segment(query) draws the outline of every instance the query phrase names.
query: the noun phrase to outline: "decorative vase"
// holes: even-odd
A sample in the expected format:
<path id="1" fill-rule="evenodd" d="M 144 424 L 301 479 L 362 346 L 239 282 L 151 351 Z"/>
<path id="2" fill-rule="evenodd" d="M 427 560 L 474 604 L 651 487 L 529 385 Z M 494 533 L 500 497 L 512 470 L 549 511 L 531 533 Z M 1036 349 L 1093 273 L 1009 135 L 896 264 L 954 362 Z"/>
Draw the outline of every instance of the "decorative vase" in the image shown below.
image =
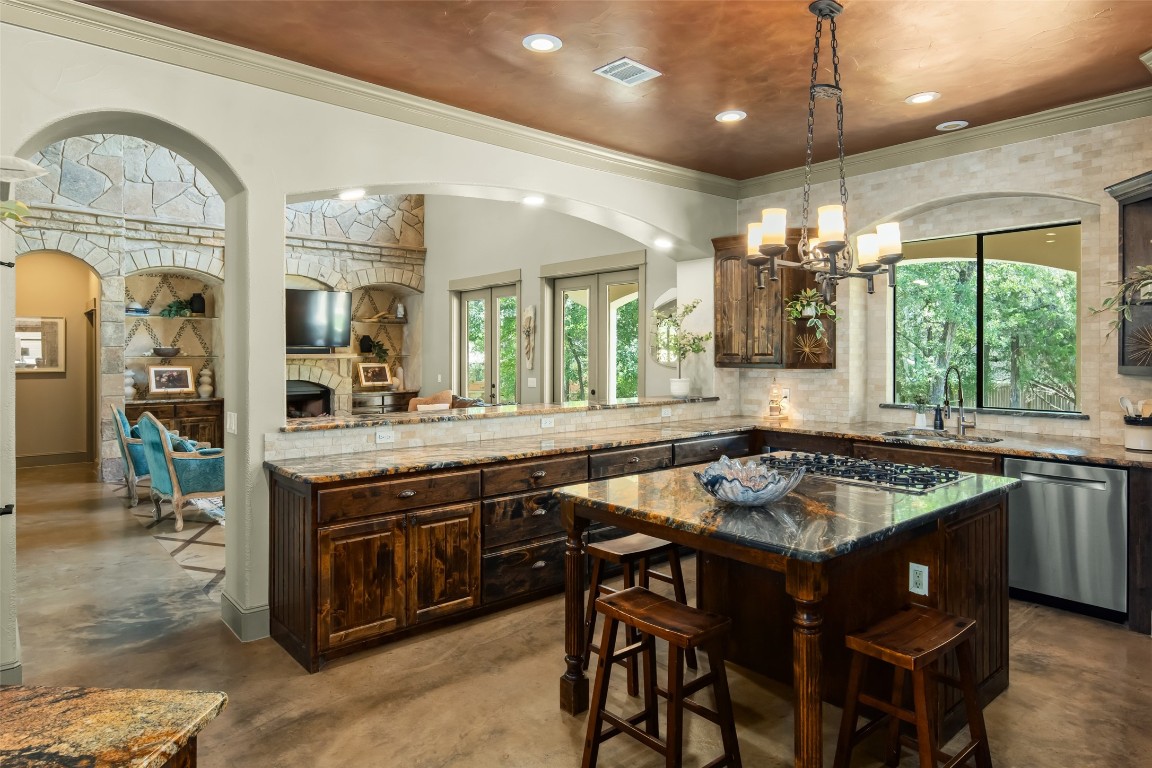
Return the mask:
<path id="1" fill-rule="evenodd" d="M 396 390 L 404 390 L 404 368 L 399 364 L 397 364 L 393 372 L 393 388 Z"/>
<path id="2" fill-rule="evenodd" d="M 373 352 L 374 347 L 372 338 L 368 335 L 362 335 L 359 340 L 359 349 L 362 354 L 369 354 Z"/>
<path id="3" fill-rule="evenodd" d="M 194 315 L 204 315 L 206 310 L 206 303 L 203 294 L 199 293 L 193 293 L 189 300 L 189 311 Z"/>
<path id="4" fill-rule="evenodd" d="M 915 415 L 915 422 L 914 426 L 917 428 L 927 428 L 926 412 L 918 408 Z"/>
<path id="5" fill-rule="evenodd" d="M 404 319 L 406 315 L 406 310 L 403 304 L 397 301 L 396 308 L 396 319 Z"/>
<path id="6" fill-rule="evenodd" d="M 801 313 L 802 317 L 807 318 L 811 318 L 815 317 L 817 313 L 816 306 L 813 304 L 808 304 L 802 309 Z"/>
<path id="7" fill-rule="evenodd" d="M 124 379 L 123 390 L 126 402 L 134 399 L 136 395 L 134 377 L 131 372 L 126 370 L 124 373 Z"/>
<path id="8" fill-rule="evenodd" d="M 212 379 L 212 371 L 206 368 L 199 373 L 199 384 L 197 388 L 198 395 L 202 398 L 206 399 L 212 397 L 214 390 Z"/>
<path id="9" fill-rule="evenodd" d="M 672 378 L 670 381 L 670 392 L 673 397 L 687 397 L 690 391 L 690 379 L 686 378 Z"/>

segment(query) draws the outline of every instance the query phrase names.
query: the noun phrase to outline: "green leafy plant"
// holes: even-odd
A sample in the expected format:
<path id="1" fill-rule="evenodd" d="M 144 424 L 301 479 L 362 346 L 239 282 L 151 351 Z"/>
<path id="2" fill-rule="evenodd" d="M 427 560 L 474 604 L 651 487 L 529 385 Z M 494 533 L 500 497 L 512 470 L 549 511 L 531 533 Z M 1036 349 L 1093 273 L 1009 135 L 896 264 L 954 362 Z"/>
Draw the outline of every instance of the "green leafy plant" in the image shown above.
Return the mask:
<path id="1" fill-rule="evenodd" d="M 682 362 L 689 354 L 700 353 L 705 350 L 705 343 L 713 337 L 712 332 L 698 333 L 686 330 L 683 326 L 686 319 L 700 304 L 700 299 L 695 299 L 673 313 L 666 313 L 654 310 L 652 316 L 659 342 L 665 345 L 677 362 L 677 378 L 682 378 Z"/>
<path id="2" fill-rule="evenodd" d="M 159 315 L 162 317 L 186 317 L 191 314 L 191 310 L 189 301 L 181 299 L 176 299 L 160 310 Z"/>
<path id="3" fill-rule="evenodd" d="M 11 220 L 21 224 L 24 223 L 24 217 L 30 213 L 30 209 L 23 203 L 17 200 L 5 200 L 0 202 L 0 221 L 7 220 Z"/>
<path id="4" fill-rule="evenodd" d="M 816 288 L 808 288 L 800 291 L 783 307 L 791 320 L 797 321 L 807 319 L 807 327 L 815 328 L 815 334 L 818 339 L 823 337 L 825 330 L 821 317 L 826 317 L 834 320 L 838 317 L 835 309 L 824 301 L 823 297 Z"/>
<path id="5" fill-rule="evenodd" d="M 1108 336 L 1120 328 L 1122 320 L 1131 320 L 1131 304 L 1147 303 L 1152 297 L 1152 264 L 1134 267 L 1131 275 L 1121 280 L 1107 283 L 1118 287 L 1116 291 L 1104 300 L 1099 308 L 1089 308 L 1092 314 L 1107 312 L 1113 312 L 1117 315 L 1109 324 Z"/>
<path id="6" fill-rule="evenodd" d="M 381 363 L 387 362 L 389 351 L 387 347 L 379 340 L 373 340 L 371 354 L 375 356 L 376 360 Z"/>

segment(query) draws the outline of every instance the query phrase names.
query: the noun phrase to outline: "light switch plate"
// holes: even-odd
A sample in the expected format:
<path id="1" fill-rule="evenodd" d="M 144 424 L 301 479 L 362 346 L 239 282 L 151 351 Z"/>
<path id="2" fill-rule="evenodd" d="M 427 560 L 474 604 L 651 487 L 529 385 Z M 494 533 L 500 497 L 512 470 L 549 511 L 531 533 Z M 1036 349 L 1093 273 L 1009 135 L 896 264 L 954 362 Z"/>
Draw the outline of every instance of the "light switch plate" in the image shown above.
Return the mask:
<path id="1" fill-rule="evenodd" d="M 666 418 L 671 417 L 672 413 L 671 407 L 661 407 L 661 417 Z"/>
<path id="2" fill-rule="evenodd" d="M 550 417 L 541 417 L 541 428 L 553 428 L 555 425 L 554 418 Z"/>
<path id="3" fill-rule="evenodd" d="M 537 378 L 533 377 L 529 377 L 526 381 L 526 386 L 529 388 L 537 388 Z"/>
<path id="4" fill-rule="evenodd" d="M 232 434 L 238 434 L 237 419 L 237 412 L 226 412 L 225 427 L 227 433 Z"/>

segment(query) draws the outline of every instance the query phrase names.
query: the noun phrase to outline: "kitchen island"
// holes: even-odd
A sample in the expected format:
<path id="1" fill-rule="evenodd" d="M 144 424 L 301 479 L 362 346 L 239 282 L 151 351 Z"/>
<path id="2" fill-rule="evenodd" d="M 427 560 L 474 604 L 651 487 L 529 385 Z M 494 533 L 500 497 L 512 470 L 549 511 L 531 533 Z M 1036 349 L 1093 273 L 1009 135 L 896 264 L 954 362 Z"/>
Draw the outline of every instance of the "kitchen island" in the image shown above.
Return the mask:
<path id="1" fill-rule="evenodd" d="M 1005 494 L 1019 483 L 1011 478 L 975 474 L 922 494 L 897 492 L 807 476 L 786 498 L 762 508 L 738 508 L 718 502 L 702 490 L 689 467 L 564 486 L 553 492 L 561 501 L 561 517 L 568 537 L 565 558 L 565 668 L 560 687 L 561 709 L 574 714 L 588 708 L 588 681 L 582 670 L 585 567 L 584 532 L 593 521 L 655 536 L 698 550 L 698 604 L 703 608 L 732 616 L 735 625 L 730 659 L 781 678 L 782 662 L 794 687 L 795 765 L 807 768 L 822 766 L 822 700 L 837 701 L 844 688 L 843 634 L 865 627 L 912 600 L 977 620 L 976 656 L 981 698 L 985 703 L 1007 687 L 1007 566 Z M 908 593 L 908 563 L 928 565 L 929 578 L 925 596 Z M 937 723 L 944 733 L 954 724 L 955 698 L 940 696 Z"/>

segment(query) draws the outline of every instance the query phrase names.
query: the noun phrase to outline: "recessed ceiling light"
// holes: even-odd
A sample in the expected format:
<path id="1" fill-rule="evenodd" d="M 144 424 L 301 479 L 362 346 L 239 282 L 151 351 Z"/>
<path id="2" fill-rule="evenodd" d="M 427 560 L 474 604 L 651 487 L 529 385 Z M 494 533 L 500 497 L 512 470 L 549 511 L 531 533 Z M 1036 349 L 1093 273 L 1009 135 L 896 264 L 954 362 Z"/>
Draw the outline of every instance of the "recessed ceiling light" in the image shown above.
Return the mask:
<path id="1" fill-rule="evenodd" d="M 357 200 L 363 198 L 367 192 L 364 189 L 359 188 L 355 189 L 350 189 L 340 192 L 338 196 L 340 200 L 348 201 Z"/>
<path id="2" fill-rule="evenodd" d="M 560 49 L 563 44 L 559 38 L 552 35 L 544 34 L 533 34 L 524 38 L 522 42 L 525 48 L 535 52 L 553 52 Z"/>
<path id="3" fill-rule="evenodd" d="M 654 245 L 658 248 L 664 250 L 670 250 L 673 246 L 673 241 L 666 237 L 659 237 L 654 240 Z"/>
<path id="4" fill-rule="evenodd" d="M 947 121 L 936 126 L 936 129 L 940 131 L 953 131 L 965 128 L 970 124 L 966 121 L 960 120 L 954 120 L 950 121 Z"/>
<path id="5" fill-rule="evenodd" d="M 910 95 L 904 101 L 908 104 L 922 104 L 934 101 L 940 98 L 940 93 L 932 91 L 925 92 L 921 92 Z"/>
<path id="6" fill-rule="evenodd" d="M 1053 237 L 1057 236 L 1055 232 L 1046 232 L 1045 235 L 1047 237 Z"/>
<path id="7" fill-rule="evenodd" d="M 743 120 L 747 117 L 746 113 L 740 110 L 730 110 L 719 113 L 715 116 L 715 120 L 722 123 L 729 122 L 735 122 Z"/>
<path id="8" fill-rule="evenodd" d="M 538 207 L 543 205 L 545 201 L 544 197 L 540 195 L 527 195 L 522 200 L 523 205 Z"/>

